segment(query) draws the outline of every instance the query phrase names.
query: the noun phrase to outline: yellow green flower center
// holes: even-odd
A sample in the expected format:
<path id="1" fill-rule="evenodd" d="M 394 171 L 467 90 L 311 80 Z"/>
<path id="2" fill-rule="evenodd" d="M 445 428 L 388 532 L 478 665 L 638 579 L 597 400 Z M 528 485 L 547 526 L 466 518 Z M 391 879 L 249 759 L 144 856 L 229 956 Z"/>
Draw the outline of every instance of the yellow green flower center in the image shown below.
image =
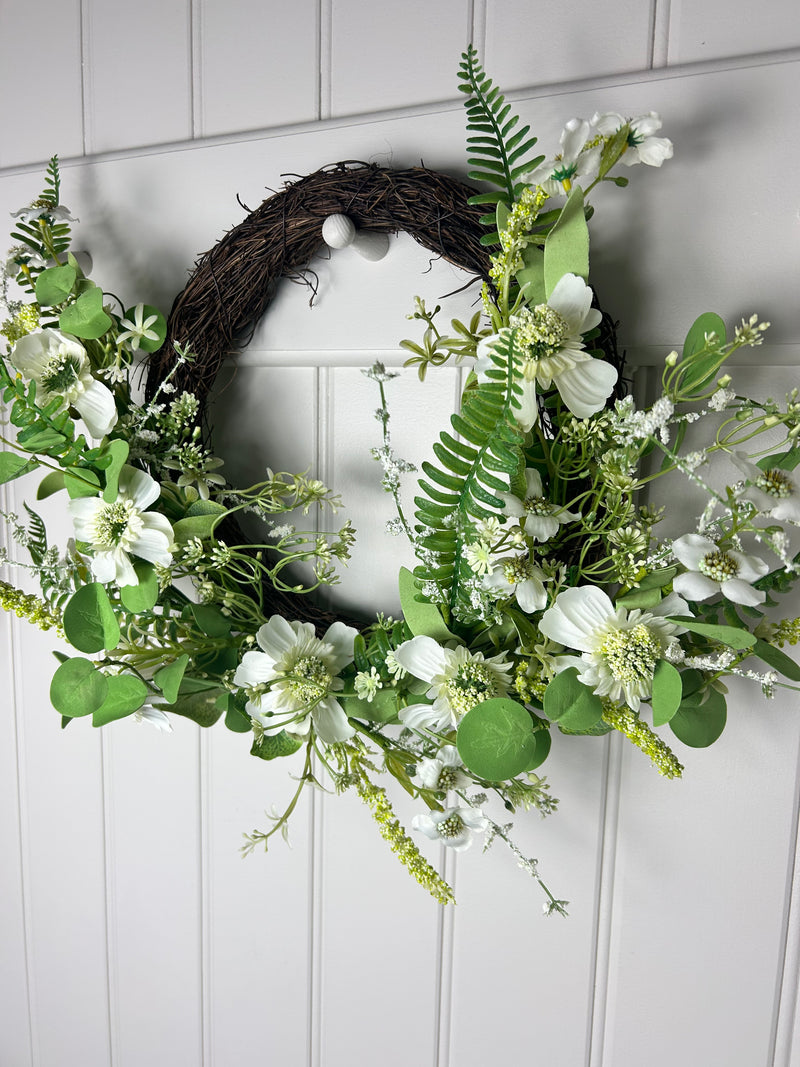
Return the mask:
<path id="1" fill-rule="evenodd" d="M 553 505 L 543 497 L 539 496 L 528 496 L 523 502 L 524 510 L 529 514 L 536 516 L 549 516 L 553 510 Z"/>
<path id="2" fill-rule="evenodd" d="M 505 579 L 509 584 L 513 585 L 526 581 L 530 576 L 530 565 L 526 556 L 520 556 L 503 562 L 503 572 Z"/>
<path id="3" fill-rule="evenodd" d="M 445 689 L 448 701 L 457 715 L 463 716 L 477 704 L 497 695 L 497 685 L 491 669 L 482 663 L 470 662 L 459 667 L 455 675 L 446 682 Z"/>
<path id="4" fill-rule="evenodd" d="M 440 836 L 446 838 L 451 839 L 456 837 L 463 832 L 464 824 L 462 818 L 456 813 L 452 813 L 450 816 L 437 824 L 437 829 Z"/>
<path id="5" fill-rule="evenodd" d="M 700 572 L 715 581 L 722 582 L 736 577 L 739 571 L 739 565 L 733 556 L 726 552 L 720 550 L 716 550 L 706 554 L 699 562 L 698 568 Z"/>
<path id="6" fill-rule="evenodd" d="M 453 767 L 443 766 L 439 774 L 437 785 L 437 789 L 444 792 L 454 788 L 456 781 L 456 773 Z"/>
<path id="7" fill-rule="evenodd" d="M 102 507 L 93 522 L 93 542 L 96 547 L 103 549 L 129 548 L 143 526 L 139 513 L 132 501 L 123 499 Z"/>
<path id="8" fill-rule="evenodd" d="M 612 630 L 605 636 L 599 650 L 614 678 L 625 684 L 652 678 L 656 666 L 662 654 L 662 647 L 659 640 L 646 625 L 640 624 L 628 630 Z"/>
<path id="9" fill-rule="evenodd" d="M 292 695 L 304 704 L 317 700 L 328 692 L 331 684 L 332 678 L 325 665 L 317 656 L 306 656 L 297 660 L 292 670 L 292 676 L 289 687 Z"/>
<path id="10" fill-rule="evenodd" d="M 794 486 L 786 472 L 776 468 L 772 468 L 764 472 L 756 481 L 756 487 L 768 494 L 776 498 L 783 499 L 790 497 L 794 490 Z"/>

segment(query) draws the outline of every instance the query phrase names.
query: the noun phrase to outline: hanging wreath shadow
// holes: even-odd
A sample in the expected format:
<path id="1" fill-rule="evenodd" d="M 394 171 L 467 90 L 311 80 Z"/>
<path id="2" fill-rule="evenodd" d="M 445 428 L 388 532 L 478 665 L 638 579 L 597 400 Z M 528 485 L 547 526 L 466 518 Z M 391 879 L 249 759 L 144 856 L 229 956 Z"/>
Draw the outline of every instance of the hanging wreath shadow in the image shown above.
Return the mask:
<path id="1" fill-rule="evenodd" d="M 347 160 L 287 183 L 284 189 L 268 198 L 197 261 L 189 282 L 172 304 L 164 346 L 149 358 L 145 395 L 149 401 L 175 365 L 174 342 L 189 349 L 196 359 L 179 367 L 170 380 L 178 391 L 193 391 L 199 402 L 198 420 L 205 428 L 207 407 L 215 379 L 224 362 L 244 349 L 268 308 L 282 279 L 287 278 L 308 285 L 316 293 L 316 276 L 309 265 L 322 246 L 322 223 L 331 214 L 346 214 L 359 229 L 391 234 L 406 232 L 425 248 L 484 282 L 489 280 L 490 250 L 480 243 L 487 230 L 479 221 L 486 208 L 467 203 L 477 190 L 450 176 L 422 167 L 398 170 Z M 331 615 L 307 596 L 284 593 L 266 584 L 263 591 L 265 614 L 274 612 L 324 628 L 341 615 Z M 622 360 L 617 355 L 614 325 L 605 313 L 600 344 L 608 359 L 621 369 Z M 249 540 L 236 522 L 230 520 L 216 531 L 222 540 L 242 545 Z"/>

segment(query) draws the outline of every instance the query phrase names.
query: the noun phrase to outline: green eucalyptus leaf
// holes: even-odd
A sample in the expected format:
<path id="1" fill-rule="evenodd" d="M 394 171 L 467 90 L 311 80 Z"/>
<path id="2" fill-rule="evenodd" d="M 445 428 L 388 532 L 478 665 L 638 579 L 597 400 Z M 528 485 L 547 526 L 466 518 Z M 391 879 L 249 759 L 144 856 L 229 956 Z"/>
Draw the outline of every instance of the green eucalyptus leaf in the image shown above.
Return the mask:
<path id="1" fill-rule="evenodd" d="M 133 565 L 139 584 L 120 586 L 120 596 L 123 606 L 130 612 L 137 615 L 152 610 L 158 602 L 159 586 L 155 566 L 151 563 L 140 560 L 137 560 Z"/>
<path id="2" fill-rule="evenodd" d="M 248 733 L 252 728 L 251 720 L 246 708 L 246 698 L 243 693 L 227 693 L 225 725 L 231 732 Z"/>
<path id="3" fill-rule="evenodd" d="M 134 713 L 147 702 L 148 694 L 147 686 L 138 677 L 128 674 L 113 676 L 107 676 L 108 692 L 101 706 L 93 711 L 93 727 L 100 727 Z"/>
<path id="4" fill-rule="evenodd" d="M 129 452 L 129 446 L 127 442 L 121 439 L 114 439 L 107 442 L 102 451 L 103 455 L 110 455 L 110 461 L 105 468 L 105 488 L 103 492 L 103 498 L 106 503 L 114 503 L 118 494 L 119 475 L 128 458 Z"/>
<path id="5" fill-rule="evenodd" d="M 694 322 L 687 335 L 683 350 L 682 365 L 691 360 L 680 380 L 681 391 L 690 394 L 702 393 L 710 387 L 723 361 L 719 348 L 711 351 L 702 356 L 696 356 L 706 345 L 706 335 L 714 333 L 719 340 L 719 345 L 724 346 L 726 339 L 726 330 L 724 322 L 716 313 L 707 312 L 700 315 Z"/>
<path id="6" fill-rule="evenodd" d="M 46 306 L 55 306 L 64 302 L 71 293 L 78 274 L 72 265 L 60 265 L 43 270 L 36 279 L 35 288 L 36 299 L 39 305 Z"/>
<path id="7" fill-rule="evenodd" d="M 231 621 L 221 613 L 219 609 L 211 605 L 191 603 L 190 609 L 199 628 L 208 636 L 214 638 L 227 636 L 231 630 Z"/>
<path id="8" fill-rule="evenodd" d="M 528 306 L 535 306 L 546 302 L 544 263 L 544 249 L 536 245 L 528 245 L 522 251 L 521 255 L 523 266 L 515 275 L 516 280 Z"/>
<path id="9" fill-rule="evenodd" d="M 73 595 L 65 606 L 63 616 L 63 628 L 68 641 L 81 652 L 94 653 L 104 650 L 113 650 L 118 645 L 120 637 L 120 627 L 107 593 L 103 585 L 97 582 L 92 582 L 79 588 Z"/>
<path id="10" fill-rule="evenodd" d="M 574 667 L 570 667 L 556 675 L 544 691 L 543 710 L 546 717 L 566 730 L 578 732 L 590 729 L 602 718 L 602 702 L 593 692 L 578 679 L 578 670 Z"/>
<path id="11" fill-rule="evenodd" d="M 72 718 L 91 714 L 102 705 L 108 692 L 108 678 L 97 669 L 91 661 L 81 657 L 74 657 L 64 661 L 56 670 L 51 681 L 50 692 L 50 699 L 53 706 L 63 717 Z"/>
<path id="12" fill-rule="evenodd" d="M 68 468 L 64 473 L 64 484 L 71 499 L 94 496 L 98 495 L 101 487 L 100 480 L 96 473 L 88 468 Z"/>
<path id="13" fill-rule="evenodd" d="M 752 652 L 776 671 L 793 681 L 800 682 L 800 666 L 792 659 L 779 649 L 765 641 L 758 639 L 752 649 Z"/>
<path id="14" fill-rule="evenodd" d="M 584 201 L 583 192 L 578 186 L 574 186 L 558 219 L 546 239 L 544 251 L 544 274 L 546 294 L 549 299 L 556 285 L 563 275 L 570 273 L 582 277 L 585 282 L 588 278 L 589 264 L 589 235 L 584 212 Z"/>
<path id="15" fill-rule="evenodd" d="M 698 622 L 691 618 L 672 616 L 668 620 L 678 624 L 687 630 L 737 650 L 742 650 L 753 647 L 756 643 L 756 637 L 748 631 L 731 626 Z"/>
<path id="16" fill-rule="evenodd" d="M 302 741 L 288 734 L 284 730 L 274 734 L 264 734 L 259 742 L 254 742 L 249 754 L 265 760 L 270 760 L 290 755 L 296 752 L 303 745 Z"/>
<path id="17" fill-rule="evenodd" d="M 176 702 L 170 707 L 170 711 L 190 719 L 203 728 L 207 728 L 213 726 L 223 714 L 222 708 L 217 707 L 218 698 L 225 692 L 217 686 L 200 691 L 181 693 Z"/>
<path id="18" fill-rule="evenodd" d="M 173 704 L 177 701 L 186 668 L 189 662 L 189 654 L 183 654 L 175 660 L 158 670 L 153 677 L 153 681 L 161 691 L 165 699 L 169 704 Z"/>
<path id="19" fill-rule="evenodd" d="M 475 774 L 488 781 L 502 781 L 511 778 L 535 764 L 537 744 L 531 717 L 525 708 L 514 700 L 503 698 L 493 698 L 472 707 L 458 725 L 457 747 L 464 764 Z"/>
<path id="20" fill-rule="evenodd" d="M 342 693 L 337 695 L 343 698 L 344 709 L 348 717 L 371 722 L 390 723 L 399 723 L 397 693 L 393 686 L 378 690 L 371 701 L 354 696 L 342 697 Z"/>
<path id="21" fill-rule="evenodd" d="M 195 538 L 204 540 L 210 537 L 221 516 L 215 512 L 209 514 L 188 516 L 175 522 L 173 529 L 176 542 L 183 543 Z"/>
<path id="22" fill-rule="evenodd" d="M 401 567 L 399 574 L 399 587 L 401 606 L 405 621 L 414 636 L 428 636 L 439 642 L 457 640 L 447 627 L 441 614 L 435 605 L 417 598 L 421 596 L 414 575 L 406 567 Z"/>
<path id="23" fill-rule="evenodd" d="M 64 309 L 59 318 L 59 327 L 65 332 L 82 339 L 99 339 L 112 327 L 112 320 L 103 308 L 103 292 L 97 287 L 93 285 L 82 293 L 75 302 Z"/>
<path id="24" fill-rule="evenodd" d="M 701 704 L 695 704 L 692 697 L 683 702 L 668 724 L 677 738 L 689 747 L 700 748 L 708 747 L 716 741 L 724 730 L 727 717 L 727 708 L 725 698 L 721 693 L 711 690 L 706 701 Z"/>
<path id="25" fill-rule="evenodd" d="M 0 484 L 9 482 L 28 473 L 33 470 L 38 466 L 38 462 L 33 459 L 23 457 L 14 452 L 0 451 Z"/>
<path id="26" fill-rule="evenodd" d="M 551 750 L 552 738 L 548 729 L 540 729 L 534 732 L 535 749 L 532 761 L 526 765 L 525 770 L 530 771 L 535 770 L 545 762 Z"/>
<path id="27" fill-rule="evenodd" d="M 666 660 L 662 659 L 658 663 L 654 672 L 651 702 L 653 714 L 653 726 L 660 726 L 670 721 L 677 711 L 683 698 L 683 688 L 681 674 L 673 665 Z"/>
<path id="28" fill-rule="evenodd" d="M 37 492 L 37 500 L 45 499 L 65 488 L 65 476 L 63 471 L 52 471 L 43 478 L 38 487 Z"/>

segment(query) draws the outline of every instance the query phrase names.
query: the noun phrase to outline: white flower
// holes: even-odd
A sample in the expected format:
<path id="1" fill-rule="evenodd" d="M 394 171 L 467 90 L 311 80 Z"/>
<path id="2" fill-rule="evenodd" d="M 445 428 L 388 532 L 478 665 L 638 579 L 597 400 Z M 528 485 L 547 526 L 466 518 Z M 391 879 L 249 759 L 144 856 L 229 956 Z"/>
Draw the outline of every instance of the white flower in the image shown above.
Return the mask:
<path id="1" fill-rule="evenodd" d="M 545 607 L 547 602 L 547 595 L 543 583 L 544 574 L 540 567 L 534 564 L 526 553 L 497 561 L 492 573 L 484 577 L 483 586 L 497 597 L 506 597 L 513 596 L 522 610 L 528 613 L 532 613 Z"/>
<path id="2" fill-rule="evenodd" d="M 488 824 L 487 818 L 478 810 L 464 806 L 449 808 L 442 812 L 433 811 L 413 817 L 411 824 L 413 828 L 420 831 L 433 840 L 438 840 L 457 851 L 463 851 L 471 846 L 473 831 L 484 831 Z"/>
<path id="3" fill-rule="evenodd" d="M 171 525 L 165 515 L 145 510 L 160 496 L 160 485 L 144 472 L 126 464 L 120 473 L 118 494 L 114 503 L 107 503 L 100 497 L 71 499 L 68 506 L 74 523 L 77 539 L 90 545 L 92 554 L 91 567 L 94 578 L 103 583 L 114 581 L 120 586 L 139 584 L 130 558 L 130 554 L 162 566 L 171 564 L 174 539 Z"/>
<path id="4" fill-rule="evenodd" d="M 618 113 L 596 113 L 591 120 L 593 126 L 605 137 L 610 137 L 627 124 L 629 128 L 627 147 L 621 158 L 621 162 L 627 166 L 632 166 L 640 162 L 651 166 L 660 167 L 664 160 L 671 158 L 673 154 L 673 146 L 671 141 L 665 138 L 654 137 L 653 134 L 660 129 L 662 124 L 658 113 L 652 111 L 644 115 L 628 120 Z"/>
<path id="5" fill-rule="evenodd" d="M 417 774 L 424 788 L 442 792 L 467 787 L 470 783 L 470 778 L 462 771 L 463 764 L 455 746 L 446 745 L 441 747 L 436 758 L 422 758 L 417 765 Z"/>
<path id="6" fill-rule="evenodd" d="M 579 418 L 586 418 L 602 409 L 617 380 L 617 370 L 609 363 L 595 358 L 585 351 L 582 335 L 598 325 L 602 317 L 600 311 L 591 306 L 592 290 L 581 277 L 568 273 L 562 276 L 554 288 L 547 303 L 523 309 L 511 319 L 510 328 L 516 331 L 516 349 L 523 352 L 520 362 L 522 393 L 520 409 L 515 411 L 515 419 L 527 433 L 539 417 L 536 396 L 537 385 L 546 390 L 555 385 L 568 409 Z M 494 365 L 487 352 L 497 340 L 497 336 L 484 339 L 479 345 L 477 369 L 479 373 Z"/>
<path id="7" fill-rule="evenodd" d="M 523 175 L 522 180 L 531 185 L 539 185 L 551 196 L 570 191 L 573 185 L 578 179 L 585 178 L 593 179 L 598 173 L 602 148 L 601 144 L 593 144 L 590 140 L 590 124 L 585 120 L 574 118 L 568 121 L 560 137 L 562 151 L 553 158 L 543 163 L 533 171 Z"/>
<path id="8" fill-rule="evenodd" d="M 654 669 L 663 657 L 672 637 L 680 628 L 662 615 L 689 615 L 688 607 L 680 597 L 671 594 L 650 612 L 615 607 L 605 592 L 595 586 L 579 586 L 562 591 L 551 608 L 545 611 L 539 623 L 541 633 L 552 640 L 582 653 L 581 657 L 561 656 L 555 662 L 559 671 L 573 666 L 577 668 L 579 679 L 599 696 L 616 701 L 624 700 L 634 711 L 638 710 L 641 700 L 651 696 Z"/>
<path id="9" fill-rule="evenodd" d="M 504 502 L 506 514 L 513 517 L 522 519 L 522 525 L 526 533 L 537 541 L 548 541 L 557 533 L 559 525 L 580 518 L 579 514 L 560 509 L 544 498 L 541 476 L 535 468 L 525 469 L 526 495 L 523 501 L 511 494 L 501 493 L 497 494 Z"/>
<path id="10" fill-rule="evenodd" d="M 753 502 L 759 511 L 778 521 L 786 521 L 800 526 L 800 498 L 797 485 L 789 472 L 778 468 L 762 470 L 747 459 L 745 453 L 733 452 L 731 459 L 751 483 L 744 491 L 743 496 Z"/>
<path id="11" fill-rule="evenodd" d="M 296 737 L 307 737 L 312 724 L 321 741 L 331 744 L 348 739 L 355 733 L 338 701 L 332 694 L 341 691 L 344 683 L 338 674 L 353 660 L 354 641 L 358 630 L 337 621 L 330 626 L 322 639 L 317 639 L 313 624 L 287 620 L 274 614 L 258 631 L 256 639 L 263 652 L 247 651 L 234 675 L 234 684 L 248 691 L 247 711 L 268 729 L 283 730 Z"/>
<path id="12" fill-rule="evenodd" d="M 395 660 L 413 676 L 429 683 L 427 696 L 433 700 L 433 704 L 413 704 L 400 711 L 400 719 L 409 728 L 427 727 L 433 730 L 452 729 L 472 707 L 488 699 L 505 695 L 510 685 L 510 665 L 502 654 L 486 659 L 481 652 L 472 653 L 463 644 L 452 648 L 442 646 L 429 636 L 418 636 L 400 645 L 395 652 Z"/>
<path id="13" fill-rule="evenodd" d="M 73 216 L 64 205 L 57 205 L 45 199 L 38 199 L 28 206 L 10 213 L 11 217 L 26 223 L 38 220 L 45 216 L 56 222 L 76 222 L 81 221 Z"/>
<path id="14" fill-rule="evenodd" d="M 137 723 L 148 722 L 154 727 L 162 732 L 172 732 L 173 728 L 168 716 L 162 709 L 149 704 L 145 704 L 134 713 L 133 718 Z"/>
<path id="15" fill-rule="evenodd" d="M 766 600 L 766 592 L 753 589 L 751 583 L 765 575 L 769 569 L 768 564 L 759 558 L 731 549 L 721 549 L 712 541 L 698 534 L 690 533 L 679 538 L 673 542 L 672 548 L 675 558 L 687 568 L 686 572 L 677 576 L 673 582 L 673 590 L 696 602 L 707 600 L 719 592 L 730 601 L 747 606 L 757 606 Z"/>
<path id="16" fill-rule="evenodd" d="M 118 345 L 128 341 L 131 349 L 134 351 L 138 350 L 142 340 L 150 340 L 155 341 L 159 339 L 159 333 L 151 328 L 158 319 L 158 314 L 153 314 L 144 319 L 144 305 L 140 303 L 135 306 L 133 320 L 121 319 L 121 326 L 125 327 L 125 331 L 119 334 L 117 338 Z"/>
<path id="17" fill-rule="evenodd" d="M 14 366 L 27 378 L 36 382 L 38 404 L 44 406 L 56 397 L 62 397 L 62 410 L 72 406 L 79 412 L 92 436 L 99 438 L 108 434 L 117 422 L 117 412 L 114 397 L 107 387 L 93 377 L 89 358 L 84 348 L 74 337 L 53 329 L 38 329 L 17 340 L 9 357 Z"/>

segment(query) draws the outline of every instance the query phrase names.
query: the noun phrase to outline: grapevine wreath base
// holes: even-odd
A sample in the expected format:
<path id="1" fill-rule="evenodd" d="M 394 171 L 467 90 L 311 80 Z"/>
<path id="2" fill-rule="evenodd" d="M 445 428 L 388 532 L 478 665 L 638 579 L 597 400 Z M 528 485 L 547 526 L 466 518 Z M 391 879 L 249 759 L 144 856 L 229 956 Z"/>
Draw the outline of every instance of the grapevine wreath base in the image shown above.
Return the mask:
<path id="1" fill-rule="evenodd" d="M 330 215 L 345 215 L 360 231 L 390 234 L 407 233 L 426 249 L 487 283 L 492 251 L 482 241 L 487 231 L 481 220 L 485 209 L 469 202 L 479 191 L 446 174 L 420 166 L 399 171 L 363 162 L 343 161 L 287 183 L 283 190 L 269 197 L 198 260 L 187 287 L 175 298 L 168 320 L 165 343 L 149 360 L 145 395 L 150 399 L 169 375 L 177 389 L 191 391 L 200 401 L 198 421 L 203 422 L 216 377 L 224 362 L 244 349 L 257 323 L 266 312 L 283 277 L 307 285 L 316 295 L 316 276 L 310 263 L 320 253 L 322 226 Z M 311 621 L 319 628 L 327 627 L 335 617 L 308 597 L 290 595 L 264 584 L 265 604 L 286 617 Z M 620 371 L 625 360 L 618 355 L 613 320 L 604 312 L 599 347 Z M 190 348 L 196 359 L 175 367 L 175 341 Z M 227 533 L 239 543 L 246 538 L 240 527 L 229 521 L 218 531 L 223 540 Z"/>

